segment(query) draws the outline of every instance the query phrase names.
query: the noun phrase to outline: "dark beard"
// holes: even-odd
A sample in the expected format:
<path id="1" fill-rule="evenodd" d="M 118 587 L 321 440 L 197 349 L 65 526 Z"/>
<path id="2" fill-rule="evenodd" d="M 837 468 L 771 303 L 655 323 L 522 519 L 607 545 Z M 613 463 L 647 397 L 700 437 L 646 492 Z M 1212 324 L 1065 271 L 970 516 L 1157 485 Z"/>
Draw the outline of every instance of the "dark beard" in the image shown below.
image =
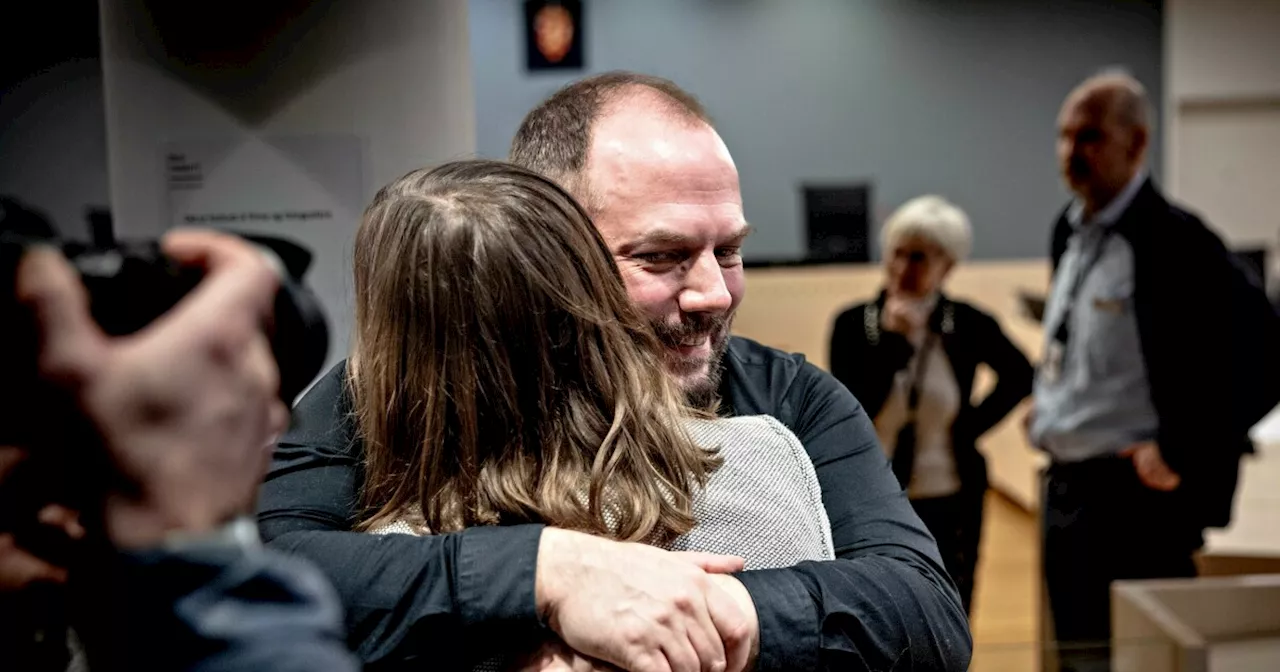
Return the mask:
<path id="1" fill-rule="evenodd" d="M 689 407 L 716 415 L 720 413 L 721 400 L 719 387 L 722 376 L 721 364 L 724 348 L 721 348 L 713 354 L 707 377 L 692 389 L 685 390 L 685 400 Z"/>
<path id="2" fill-rule="evenodd" d="M 692 387 L 684 390 L 687 404 L 697 409 L 714 412 L 719 405 L 719 385 L 721 380 L 723 359 L 729 340 L 727 327 L 733 315 L 701 313 L 683 313 L 679 323 L 674 324 L 661 320 L 652 322 L 653 329 L 664 348 L 675 349 L 684 341 L 697 336 L 710 335 L 712 349 L 708 360 L 707 375 Z"/>

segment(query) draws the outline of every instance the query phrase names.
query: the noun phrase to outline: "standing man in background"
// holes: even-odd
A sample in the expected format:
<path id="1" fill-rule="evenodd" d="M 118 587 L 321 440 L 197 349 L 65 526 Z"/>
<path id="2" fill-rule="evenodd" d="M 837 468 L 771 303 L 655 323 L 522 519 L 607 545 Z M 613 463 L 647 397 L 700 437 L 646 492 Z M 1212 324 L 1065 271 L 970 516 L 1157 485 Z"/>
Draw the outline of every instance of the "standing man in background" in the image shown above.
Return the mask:
<path id="1" fill-rule="evenodd" d="M 1195 576 L 1193 554 L 1203 543 L 1203 529 L 1228 524 L 1241 455 L 1252 450 L 1247 431 L 1277 403 L 1274 359 L 1266 350 L 1277 332 L 1276 319 L 1259 284 L 1238 265 L 1221 240 L 1194 215 L 1169 203 L 1156 188 L 1144 164 L 1150 136 L 1150 107 L 1141 83 L 1122 73 L 1107 73 L 1086 80 L 1068 96 L 1058 119 L 1057 155 L 1065 182 L 1075 196 L 1054 227 L 1052 253 L 1054 276 L 1044 321 L 1046 345 L 1036 384 L 1029 439 L 1052 457 L 1045 499 L 1044 571 L 1063 670 L 1109 669 L 1110 585 L 1113 580 Z"/>

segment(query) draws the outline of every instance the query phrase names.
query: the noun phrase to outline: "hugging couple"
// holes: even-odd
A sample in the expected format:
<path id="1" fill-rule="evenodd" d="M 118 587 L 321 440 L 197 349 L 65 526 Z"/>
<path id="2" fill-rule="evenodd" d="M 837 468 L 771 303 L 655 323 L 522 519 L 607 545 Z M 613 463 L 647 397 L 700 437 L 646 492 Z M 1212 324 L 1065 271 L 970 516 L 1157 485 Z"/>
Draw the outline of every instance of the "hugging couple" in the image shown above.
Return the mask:
<path id="1" fill-rule="evenodd" d="M 966 669 L 972 645 L 965 613 L 930 536 L 897 484 L 866 413 L 844 386 L 801 358 L 728 334 L 745 286 L 740 249 L 747 234 L 736 167 L 706 113 L 694 98 L 667 80 L 631 73 L 608 73 L 572 83 L 535 108 L 521 124 L 508 163 L 474 160 L 415 171 L 382 188 L 364 214 L 354 245 L 356 324 L 350 358 L 321 379 L 295 408 L 295 425 L 279 444 L 258 504 L 262 537 L 273 547 L 308 558 L 324 570 L 344 601 L 349 642 L 371 669 L 438 667 L 555 670 L 621 669 L 684 672 L 756 669 Z"/>

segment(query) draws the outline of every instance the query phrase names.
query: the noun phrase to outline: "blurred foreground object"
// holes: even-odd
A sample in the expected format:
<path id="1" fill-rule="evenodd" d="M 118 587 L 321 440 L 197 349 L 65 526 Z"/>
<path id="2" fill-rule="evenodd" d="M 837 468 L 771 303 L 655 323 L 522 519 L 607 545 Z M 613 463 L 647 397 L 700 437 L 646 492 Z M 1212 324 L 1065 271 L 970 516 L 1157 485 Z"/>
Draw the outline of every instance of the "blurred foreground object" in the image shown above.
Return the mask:
<path id="1" fill-rule="evenodd" d="M 5 200 L 3 237 L 3 398 L 0 445 L 8 461 L 0 480 L 0 620 L 4 625 L 3 665 L 27 669 L 63 669 L 67 653 L 63 638 L 73 623 L 90 651 L 110 669 L 143 656 L 167 669 L 198 669 L 205 653 L 223 660 L 249 648 L 254 659 L 289 639 L 310 649 L 331 660 L 346 660 L 335 600 L 318 576 L 274 568 L 283 562 L 258 547 L 252 522 L 245 521 L 266 463 L 269 442 L 288 423 L 276 353 L 292 351 L 290 337 L 327 339 L 322 317 L 295 297 L 265 256 L 243 240 L 215 232 L 175 231 L 157 243 L 84 248 L 50 245 L 52 227 L 22 207 Z M 290 397 L 313 376 L 325 352 L 310 361 L 293 355 Z M 210 613 L 242 612 L 241 628 L 213 627 Z M 162 626 L 167 646 L 140 648 L 129 643 L 154 638 Z M 227 534 L 248 525 L 249 534 Z M 72 592 L 60 589 L 69 576 Z"/>
<path id="2" fill-rule="evenodd" d="M 114 241 L 109 226 L 95 226 L 95 241 L 91 244 L 59 241 L 53 226 L 38 213 L 9 198 L 0 198 L 0 324 L 13 325 L 20 324 L 13 298 L 14 273 L 23 254 L 34 245 L 48 245 L 60 249 L 78 273 L 89 294 L 89 303 L 93 316 L 108 335 L 133 334 L 170 309 L 199 283 L 203 273 L 197 269 L 181 268 L 163 254 L 157 241 Z M 288 240 L 263 236 L 241 236 L 279 261 L 281 278 L 269 324 L 272 341 L 272 348 L 281 376 L 280 397 L 290 403 L 318 374 L 327 354 L 329 341 L 327 324 L 319 300 L 301 282 L 312 258 L 306 249 Z M 30 345 L 30 335 L 10 326 L 0 337 L 0 352 L 9 353 Z M 0 370 L 16 375 L 10 380 L 23 380 L 22 372 L 5 363 Z M 0 405 L 0 427 L 6 426 L 2 416 L 12 407 Z M 95 213 L 95 223 L 102 220 L 102 213 Z"/>

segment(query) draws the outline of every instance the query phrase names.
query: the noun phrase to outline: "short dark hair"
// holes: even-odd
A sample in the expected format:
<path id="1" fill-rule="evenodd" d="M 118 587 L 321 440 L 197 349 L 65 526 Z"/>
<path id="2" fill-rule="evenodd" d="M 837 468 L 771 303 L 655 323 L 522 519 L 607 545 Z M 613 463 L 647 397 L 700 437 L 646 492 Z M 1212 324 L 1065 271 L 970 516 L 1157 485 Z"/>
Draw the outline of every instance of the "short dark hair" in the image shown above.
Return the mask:
<path id="1" fill-rule="evenodd" d="M 711 124 L 711 119 L 697 98 L 666 78 L 625 71 L 611 71 L 572 82 L 555 92 L 526 115 L 513 140 L 509 156 L 510 161 L 547 177 L 557 182 L 591 210 L 592 206 L 587 185 L 581 180 L 590 148 L 592 128 L 607 104 L 637 89 L 648 89 L 670 103 L 670 110 L 678 116 Z"/>

